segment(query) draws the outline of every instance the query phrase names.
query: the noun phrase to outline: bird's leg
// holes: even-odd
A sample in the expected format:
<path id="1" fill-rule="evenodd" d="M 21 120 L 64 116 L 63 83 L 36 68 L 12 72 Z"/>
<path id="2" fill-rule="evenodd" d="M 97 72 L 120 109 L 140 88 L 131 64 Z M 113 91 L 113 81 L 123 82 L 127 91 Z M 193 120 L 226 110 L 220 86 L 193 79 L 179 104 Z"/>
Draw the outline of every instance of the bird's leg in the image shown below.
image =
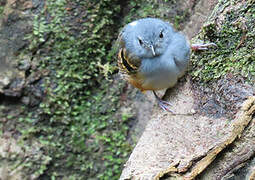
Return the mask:
<path id="1" fill-rule="evenodd" d="M 170 112 L 174 114 L 174 113 L 171 109 L 170 110 L 168 106 L 172 106 L 172 104 L 166 101 L 165 101 L 158 97 L 158 96 L 154 90 L 153 93 L 157 101 L 159 106 L 164 110 Z"/>
<path id="2" fill-rule="evenodd" d="M 193 44 L 191 45 L 191 49 L 194 51 L 204 50 L 208 50 L 208 48 L 213 46 L 216 47 L 218 46 L 214 43 L 207 43 L 205 44 Z"/>

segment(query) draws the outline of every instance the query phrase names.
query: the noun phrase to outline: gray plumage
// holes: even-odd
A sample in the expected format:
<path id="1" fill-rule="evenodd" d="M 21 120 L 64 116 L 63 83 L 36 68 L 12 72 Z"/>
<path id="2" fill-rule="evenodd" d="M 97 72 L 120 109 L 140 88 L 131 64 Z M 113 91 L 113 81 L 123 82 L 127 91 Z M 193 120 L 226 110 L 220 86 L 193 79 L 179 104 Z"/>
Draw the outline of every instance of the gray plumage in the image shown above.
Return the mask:
<path id="1" fill-rule="evenodd" d="M 178 79 L 184 74 L 189 62 L 190 46 L 185 37 L 185 36 L 178 32 L 175 32 L 170 24 L 159 19 L 153 18 L 145 18 L 130 23 L 126 25 L 120 34 L 119 39 L 120 47 L 118 64 L 121 72 L 125 74 L 130 82 L 137 81 L 138 86 L 134 83 L 131 83 L 141 90 L 157 90 L 171 87 L 175 85 Z"/>

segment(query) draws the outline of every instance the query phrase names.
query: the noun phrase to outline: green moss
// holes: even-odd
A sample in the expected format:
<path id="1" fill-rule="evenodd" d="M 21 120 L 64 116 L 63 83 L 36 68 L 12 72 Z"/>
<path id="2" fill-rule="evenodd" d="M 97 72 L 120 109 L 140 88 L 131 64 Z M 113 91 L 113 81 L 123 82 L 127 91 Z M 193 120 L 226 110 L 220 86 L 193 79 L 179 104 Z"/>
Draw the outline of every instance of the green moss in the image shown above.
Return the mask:
<path id="1" fill-rule="evenodd" d="M 115 51 L 111 49 L 113 42 L 117 38 L 119 30 L 126 23 L 141 17 L 156 17 L 170 20 L 177 28 L 181 28 L 183 21 L 189 14 L 171 7 L 176 6 L 177 2 L 173 1 L 165 1 L 161 3 L 137 1 L 130 1 L 124 2 L 113 0 L 95 1 L 91 0 L 87 1 L 79 0 L 74 1 L 58 0 L 47 0 L 43 11 L 34 18 L 33 31 L 27 38 L 30 42 L 30 46 L 20 55 L 33 54 L 32 60 L 33 68 L 28 74 L 41 72 L 44 76 L 42 80 L 36 83 L 43 83 L 39 86 L 45 92 L 43 102 L 37 107 L 24 107 L 23 113 L 15 124 L 15 129 L 20 136 L 20 143 L 23 148 L 32 150 L 32 141 L 40 142 L 40 156 L 26 157 L 13 165 L 23 167 L 24 174 L 39 176 L 40 179 L 118 179 L 124 164 L 130 153 L 133 146 L 127 142 L 129 129 L 128 122 L 133 116 L 129 113 L 120 114 L 120 97 L 124 86 L 123 82 L 117 82 L 106 80 L 112 78 L 111 74 L 115 69 L 116 64 Z M 128 12 L 124 19 L 121 18 Z"/>
<path id="2" fill-rule="evenodd" d="M 1 6 L 0 4 L 0 18 L 1 18 L 4 10 L 4 6 Z"/>
<path id="3" fill-rule="evenodd" d="M 238 8 L 239 9 L 228 11 L 224 16 L 224 23 L 217 27 L 214 22 L 207 24 L 203 29 L 198 38 L 203 39 L 208 42 L 215 42 L 219 48 L 209 51 L 200 52 L 192 54 L 191 60 L 192 64 L 192 68 L 191 72 L 194 79 L 204 83 L 215 80 L 223 76 L 228 73 L 232 73 L 235 75 L 240 75 L 246 78 L 250 81 L 254 81 L 255 77 L 255 52 L 254 48 L 255 40 L 255 32 L 254 27 L 255 23 L 254 19 L 255 9 L 255 4 L 252 3 L 245 5 L 245 3 Z M 228 5 L 233 5 L 232 0 Z"/>
<path id="4" fill-rule="evenodd" d="M 17 128 L 21 133 L 24 140 L 34 137 L 36 137 L 43 146 L 45 154 L 51 158 L 51 162 L 47 166 L 43 165 L 38 169 L 34 161 L 29 161 L 30 165 L 25 167 L 29 173 L 39 174 L 43 177 L 54 179 L 60 179 L 64 178 L 71 179 L 118 179 L 121 172 L 122 166 L 126 160 L 131 150 L 131 145 L 127 143 L 127 138 L 128 128 L 127 124 L 128 118 L 122 119 L 116 112 L 119 107 L 119 98 L 123 84 L 118 84 L 105 80 L 105 78 L 111 70 L 110 64 L 114 61 L 113 55 L 108 55 L 113 40 L 117 37 L 118 29 L 118 24 L 116 22 L 120 13 L 120 6 L 118 1 L 82 1 L 68 2 L 64 0 L 55 1 L 47 0 L 45 12 L 37 16 L 34 21 L 34 25 L 33 34 L 28 38 L 32 41 L 28 50 L 34 52 L 34 60 L 39 62 L 38 68 L 43 71 L 48 70 L 50 73 L 44 79 L 44 88 L 47 93 L 44 100 L 37 111 L 29 113 L 26 117 L 20 119 L 20 124 Z M 102 68 L 103 73 L 99 72 Z"/>

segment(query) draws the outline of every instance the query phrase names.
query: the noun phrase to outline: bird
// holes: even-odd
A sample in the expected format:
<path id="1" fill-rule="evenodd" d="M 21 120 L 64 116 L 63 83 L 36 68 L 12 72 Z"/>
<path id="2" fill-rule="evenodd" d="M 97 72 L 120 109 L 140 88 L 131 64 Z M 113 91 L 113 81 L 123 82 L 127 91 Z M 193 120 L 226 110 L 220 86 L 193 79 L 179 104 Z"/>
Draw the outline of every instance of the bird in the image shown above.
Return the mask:
<path id="1" fill-rule="evenodd" d="M 164 110 L 173 113 L 173 111 L 168 107 L 173 105 L 172 104 L 163 100 L 157 95 L 155 91 L 174 87 L 179 79 L 184 75 L 189 63 L 190 51 L 193 50 L 205 50 L 210 46 L 215 45 L 214 43 L 204 44 L 198 44 L 190 45 L 184 34 L 180 32 L 175 31 L 170 23 L 157 18 L 143 18 L 134 21 L 126 25 L 119 34 L 117 41 L 118 48 L 117 52 L 118 66 L 121 76 L 131 84 L 142 92 L 148 91 L 152 91 L 160 107 Z"/>

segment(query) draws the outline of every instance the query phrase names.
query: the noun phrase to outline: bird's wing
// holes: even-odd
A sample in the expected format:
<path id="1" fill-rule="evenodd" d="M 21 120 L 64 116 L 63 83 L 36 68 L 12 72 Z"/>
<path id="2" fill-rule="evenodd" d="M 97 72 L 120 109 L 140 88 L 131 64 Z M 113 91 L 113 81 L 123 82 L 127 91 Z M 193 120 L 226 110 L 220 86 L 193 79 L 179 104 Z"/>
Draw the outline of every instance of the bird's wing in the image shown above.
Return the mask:
<path id="1" fill-rule="evenodd" d="M 132 74 L 136 74 L 141 64 L 141 59 L 138 58 L 134 55 L 128 51 L 127 50 L 125 47 L 125 43 L 123 39 L 122 38 L 122 34 L 120 34 L 118 38 L 117 42 L 119 46 L 118 51 L 118 66 L 120 70 L 120 72 L 126 74 L 130 75 Z"/>

